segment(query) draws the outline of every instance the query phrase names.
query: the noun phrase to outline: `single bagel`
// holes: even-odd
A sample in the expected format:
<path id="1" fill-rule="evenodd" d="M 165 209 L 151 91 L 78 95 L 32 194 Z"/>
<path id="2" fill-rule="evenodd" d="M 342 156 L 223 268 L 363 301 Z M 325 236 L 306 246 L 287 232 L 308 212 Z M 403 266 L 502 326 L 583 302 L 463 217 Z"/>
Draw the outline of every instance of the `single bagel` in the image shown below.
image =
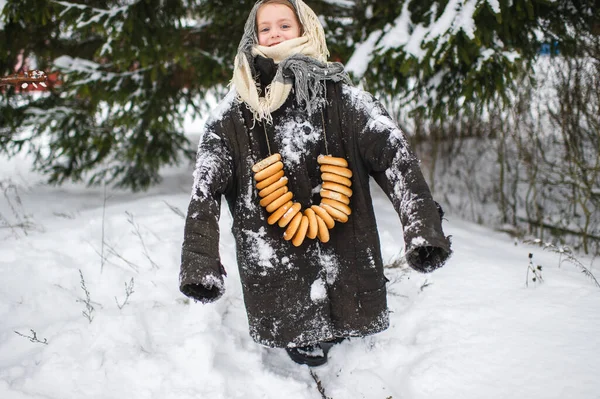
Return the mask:
<path id="1" fill-rule="evenodd" d="M 277 181 L 282 177 L 284 176 L 284 172 L 285 171 L 281 170 L 280 171 L 274 174 L 274 175 L 259 182 L 257 182 L 256 187 L 259 191 L 267 187 L 273 183 Z"/>
<path id="2" fill-rule="evenodd" d="M 301 204 L 296 202 L 287 210 L 280 219 L 279 218 L 278 225 L 283 228 L 287 226 L 293 218 L 301 209 Z"/>
<path id="3" fill-rule="evenodd" d="M 331 165 L 343 167 L 347 167 L 348 165 L 347 161 L 343 158 L 330 156 L 331 155 L 319 155 L 317 159 L 317 162 L 322 165 L 327 164 L 327 165 Z"/>
<path id="4" fill-rule="evenodd" d="M 317 205 L 312 205 L 311 208 L 325 223 L 328 229 L 332 229 L 335 225 L 335 221 L 334 220 L 325 209 Z"/>
<path id="5" fill-rule="evenodd" d="M 337 174 L 331 173 L 326 172 L 321 174 L 321 179 L 325 182 L 329 181 L 350 187 L 352 185 L 351 180 L 345 177 L 341 176 Z"/>
<path id="6" fill-rule="evenodd" d="M 260 200 L 260 205 L 264 207 L 265 207 L 274 201 L 279 198 L 284 194 L 289 191 L 287 186 L 283 186 L 271 193 L 271 194 Z"/>
<path id="7" fill-rule="evenodd" d="M 266 187 L 259 192 L 259 195 L 262 199 L 278 189 L 286 185 L 287 185 L 288 179 L 288 178 L 284 176 L 277 181 L 267 187 Z"/>
<path id="8" fill-rule="evenodd" d="M 323 173 L 333 173 L 347 178 L 351 178 L 352 176 L 352 172 L 350 169 L 343 167 L 325 164 L 324 164 L 320 166 L 320 171 Z"/>
<path id="9" fill-rule="evenodd" d="M 348 221 L 348 216 L 343 212 L 329 205 L 322 203 L 319 205 L 328 212 L 334 220 L 338 222 L 345 223 Z"/>
<path id="10" fill-rule="evenodd" d="M 330 240 L 330 236 L 329 231 L 323 219 L 317 214 L 316 217 L 317 222 L 318 226 L 318 235 L 317 235 L 320 241 L 324 243 L 328 242 Z"/>
<path id="11" fill-rule="evenodd" d="M 281 160 L 281 156 L 278 152 L 258 162 L 252 167 L 252 171 L 256 173 L 271 165 L 276 162 Z"/>
<path id="12" fill-rule="evenodd" d="M 348 197 L 352 197 L 352 189 L 347 186 L 332 182 L 328 181 L 329 182 L 323 182 L 322 187 L 322 189 L 333 191 L 337 192 L 344 195 Z"/>
<path id="13" fill-rule="evenodd" d="M 311 209 L 309 208 L 304 211 L 305 216 L 307 216 L 309 223 L 307 234 L 306 234 L 309 239 L 313 239 L 317 237 L 318 231 L 318 226 L 315 212 Z"/>
<path id="14" fill-rule="evenodd" d="M 293 203 L 292 201 L 289 201 L 283 205 L 270 215 L 267 221 L 269 225 L 273 225 L 274 224 L 283 217 L 284 214 L 292 207 Z"/>
<path id="15" fill-rule="evenodd" d="M 299 227 L 303 216 L 301 213 L 297 213 L 289 224 L 283 236 L 284 240 L 288 241 L 292 239 Z"/>
<path id="16" fill-rule="evenodd" d="M 277 162 L 260 171 L 260 172 L 256 173 L 254 177 L 256 181 L 261 181 L 273 175 L 277 172 L 283 169 L 283 164 L 281 161 L 277 161 Z"/>
<path id="17" fill-rule="evenodd" d="M 307 216 L 303 215 L 299 226 L 292 240 L 292 244 L 297 247 L 301 245 L 305 239 L 308 228 L 309 222 Z"/>
<path id="18" fill-rule="evenodd" d="M 347 205 L 350 203 L 350 199 L 346 195 L 333 191 L 321 189 L 320 194 L 322 198 L 326 198 L 338 201 L 343 203 Z"/>
<path id="19" fill-rule="evenodd" d="M 281 206 L 289 201 L 293 198 L 293 193 L 288 191 L 284 194 L 272 202 L 265 208 L 267 212 L 271 213 L 278 209 Z"/>
<path id="20" fill-rule="evenodd" d="M 341 203 L 341 202 L 326 198 L 322 198 L 321 203 L 322 204 L 326 204 L 344 213 L 349 216 L 352 212 L 351 213 L 351 209 L 348 205 Z"/>

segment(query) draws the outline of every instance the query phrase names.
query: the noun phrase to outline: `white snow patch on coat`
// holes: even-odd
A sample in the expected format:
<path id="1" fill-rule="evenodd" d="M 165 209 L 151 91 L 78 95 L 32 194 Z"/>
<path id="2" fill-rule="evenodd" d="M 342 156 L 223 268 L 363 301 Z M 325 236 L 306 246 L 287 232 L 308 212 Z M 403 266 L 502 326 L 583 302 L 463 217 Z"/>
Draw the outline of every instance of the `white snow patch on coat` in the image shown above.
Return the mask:
<path id="1" fill-rule="evenodd" d="M 377 266 L 373 253 L 372 249 L 371 248 L 367 248 L 367 259 L 371 268 L 376 268 Z"/>
<path id="2" fill-rule="evenodd" d="M 369 117 L 364 129 L 364 131 L 384 133 L 388 133 L 390 144 L 398 147 L 402 152 L 402 156 L 410 156 L 406 150 L 407 142 L 404 132 L 399 128 L 397 123 L 393 120 L 380 102 L 369 93 L 355 87 L 344 85 L 343 92 L 348 95 L 351 99 L 355 108 Z"/>
<path id="3" fill-rule="evenodd" d="M 325 300 L 327 297 L 327 292 L 326 288 L 325 283 L 322 279 L 318 278 L 320 279 L 315 280 L 311 286 L 310 297 L 313 302 L 319 302 Z"/>
<path id="4" fill-rule="evenodd" d="M 264 227 L 261 227 L 258 232 L 256 232 L 249 230 L 242 230 L 250 242 L 250 249 L 248 252 L 247 257 L 251 262 L 260 266 L 266 269 L 275 267 L 272 262 L 275 257 L 275 251 L 269 243 L 266 237 L 266 231 Z"/>
<path id="5" fill-rule="evenodd" d="M 245 193 L 242 193 L 241 198 L 244 204 L 244 208 L 248 210 L 252 210 L 252 212 L 247 212 L 243 215 L 248 219 L 254 218 L 253 214 L 257 209 L 257 205 L 259 202 L 257 198 L 254 198 L 253 194 L 255 191 L 255 187 L 252 181 L 246 181 L 246 188 Z"/>
<path id="6" fill-rule="evenodd" d="M 321 247 L 318 254 L 319 262 L 322 267 L 325 274 L 326 281 L 328 285 L 333 285 L 337 278 L 339 273 L 340 265 L 338 258 L 332 253 L 325 253 Z"/>
<path id="7" fill-rule="evenodd" d="M 201 281 L 201 285 L 206 288 L 208 289 L 215 288 L 222 291 L 224 287 L 224 283 L 223 280 L 218 277 L 211 274 L 204 276 Z"/>
<path id="8" fill-rule="evenodd" d="M 280 153 L 285 163 L 289 164 L 300 165 L 303 161 L 303 156 L 306 154 L 309 143 L 314 143 L 318 142 L 322 134 L 322 129 L 317 129 L 308 121 L 297 122 L 293 119 L 291 119 L 276 127 L 276 138 L 280 144 Z M 306 131 L 310 131 L 307 135 Z"/>
<path id="9" fill-rule="evenodd" d="M 218 148 L 211 145 L 204 146 L 201 141 L 199 146 L 195 168 L 193 173 L 194 181 L 192 192 L 192 200 L 212 199 L 214 194 L 211 185 L 221 180 L 219 178 L 224 172 L 222 167 L 222 163 L 230 158 L 226 152 L 222 148 Z M 210 133 L 215 139 L 220 140 L 216 133 Z"/>
<path id="10" fill-rule="evenodd" d="M 213 191 L 211 185 L 215 182 L 221 181 L 220 177 L 225 173 L 223 165 L 232 165 L 233 163 L 231 158 L 221 142 L 221 137 L 215 133 L 214 127 L 223 117 L 230 108 L 235 98 L 235 93 L 232 89 L 225 97 L 214 109 L 210 114 L 200 134 L 200 138 L 197 151 L 195 168 L 193 173 L 194 181 L 192 192 L 192 199 L 197 200 L 213 198 Z"/>

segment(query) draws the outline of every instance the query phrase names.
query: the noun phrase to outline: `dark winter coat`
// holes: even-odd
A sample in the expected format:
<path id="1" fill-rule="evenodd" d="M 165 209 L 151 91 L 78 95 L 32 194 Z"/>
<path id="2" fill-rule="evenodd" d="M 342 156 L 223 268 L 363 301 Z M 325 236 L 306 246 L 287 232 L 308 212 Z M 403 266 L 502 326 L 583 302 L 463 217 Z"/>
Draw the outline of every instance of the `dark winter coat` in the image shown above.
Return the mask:
<path id="1" fill-rule="evenodd" d="M 237 259 L 251 336 L 259 343 L 274 347 L 301 346 L 341 336 L 363 336 L 385 330 L 389 323 L 386 302 L 386 288 L 379 240 L 368 180 L 373 177 L 390 198 L 403 226 L 407 260 L 412 267 L 422 271 L 430 271 L 442 265 L 450 253 L 450 243 L 443 233 L 440 216 L 419 167 L 419 162 L 409 148 L 405 137 L 381 105 L 370 94 L 342 83 L 327 83 L 327 103 L 320 112 L 308 115 L 299 108 L 292 93 L 282 107 L 272 113 L 274 124 L 253 123 L 251 112 L 230 93 L 217 108 L 207 123 L 199 143 L 194 186 L 185 226 L 180 279 L 182 293 L 203 302 L 212 302 L 222 296 L 224 270 L 219 257 L 219 220 L 221 195 L 225 196 L 233 218 L 232 230 L 236 241 Z M 336 223 L 328 243 L 308 239 L 298 248 L 283 239 L 284 229 L 267 223 L 268 213 L 261 205 L 251 168 L 255 163 L 269 155 L 265 133 L 265 127 L 272 153 L 280 152 L 289 188 L 303 209 L 319 202 L 320 173 L 317 157 L 325 152 L 325 135 L 330 155 L 345 158 L 353 172 L 351 205 L 352 213 L 347 223 Z M 322 116 L 325 120 L 325 134 L 322 129 Z"/>

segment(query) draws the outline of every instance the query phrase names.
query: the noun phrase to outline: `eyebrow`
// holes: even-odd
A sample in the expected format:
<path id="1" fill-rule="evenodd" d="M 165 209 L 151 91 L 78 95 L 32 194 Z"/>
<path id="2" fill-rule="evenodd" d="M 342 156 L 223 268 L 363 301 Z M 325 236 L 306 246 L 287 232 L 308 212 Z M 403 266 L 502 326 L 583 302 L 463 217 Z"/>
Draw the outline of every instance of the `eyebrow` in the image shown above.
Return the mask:
<path id="1" fill-rule="evenodd" d="M 282 18 L 274 22 L 277 23 L 286 22 L 290 22 L 294 21 L 294 19 L 285 17 L 287 18 Z M 257 25 L 259 26 L 264 25 L 270 23 L 268 22 L 262 22 Z"/>

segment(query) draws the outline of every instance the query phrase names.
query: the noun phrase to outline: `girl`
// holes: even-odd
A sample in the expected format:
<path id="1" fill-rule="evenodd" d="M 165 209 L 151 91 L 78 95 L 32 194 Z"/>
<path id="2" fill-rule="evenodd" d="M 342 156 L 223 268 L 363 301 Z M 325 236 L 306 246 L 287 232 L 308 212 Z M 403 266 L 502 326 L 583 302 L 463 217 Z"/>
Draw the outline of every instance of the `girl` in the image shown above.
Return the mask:
<path id="1" fill-rule="evenodd" d="M 225 271 L 219 257 L 219 220 L 221 196 L 225 195 L 232 217 L 238 264 L 251 337 L 257 342 L 268 346 L 285 348 L 295 362 L 315 366 L 326 362 L 328 344 L 349 337 L 360 337 L 387 329 L 389 322 L 386 301 L 386 288 L 379 240 L 368 181 L 372 176 L 389 197 L 402 222 L 407 263 L 418 271 L 429 272 L 441 266 L 451 253 L 449 240 L 442 231 L 441 216 L 404 135 L 377 100 L 367 93 L 352 86 L 341 64 L 327 62 L 328 53 L 322 27 L 315 13 L 301 0 L 263 0 L 256 3 L 249 15 L 234 64 L 233 89 L 208 120 L 199 143 L 193 190 L 185 226 L 179 289 L 186 295 L 205 304 L 223 296 Z"/>

